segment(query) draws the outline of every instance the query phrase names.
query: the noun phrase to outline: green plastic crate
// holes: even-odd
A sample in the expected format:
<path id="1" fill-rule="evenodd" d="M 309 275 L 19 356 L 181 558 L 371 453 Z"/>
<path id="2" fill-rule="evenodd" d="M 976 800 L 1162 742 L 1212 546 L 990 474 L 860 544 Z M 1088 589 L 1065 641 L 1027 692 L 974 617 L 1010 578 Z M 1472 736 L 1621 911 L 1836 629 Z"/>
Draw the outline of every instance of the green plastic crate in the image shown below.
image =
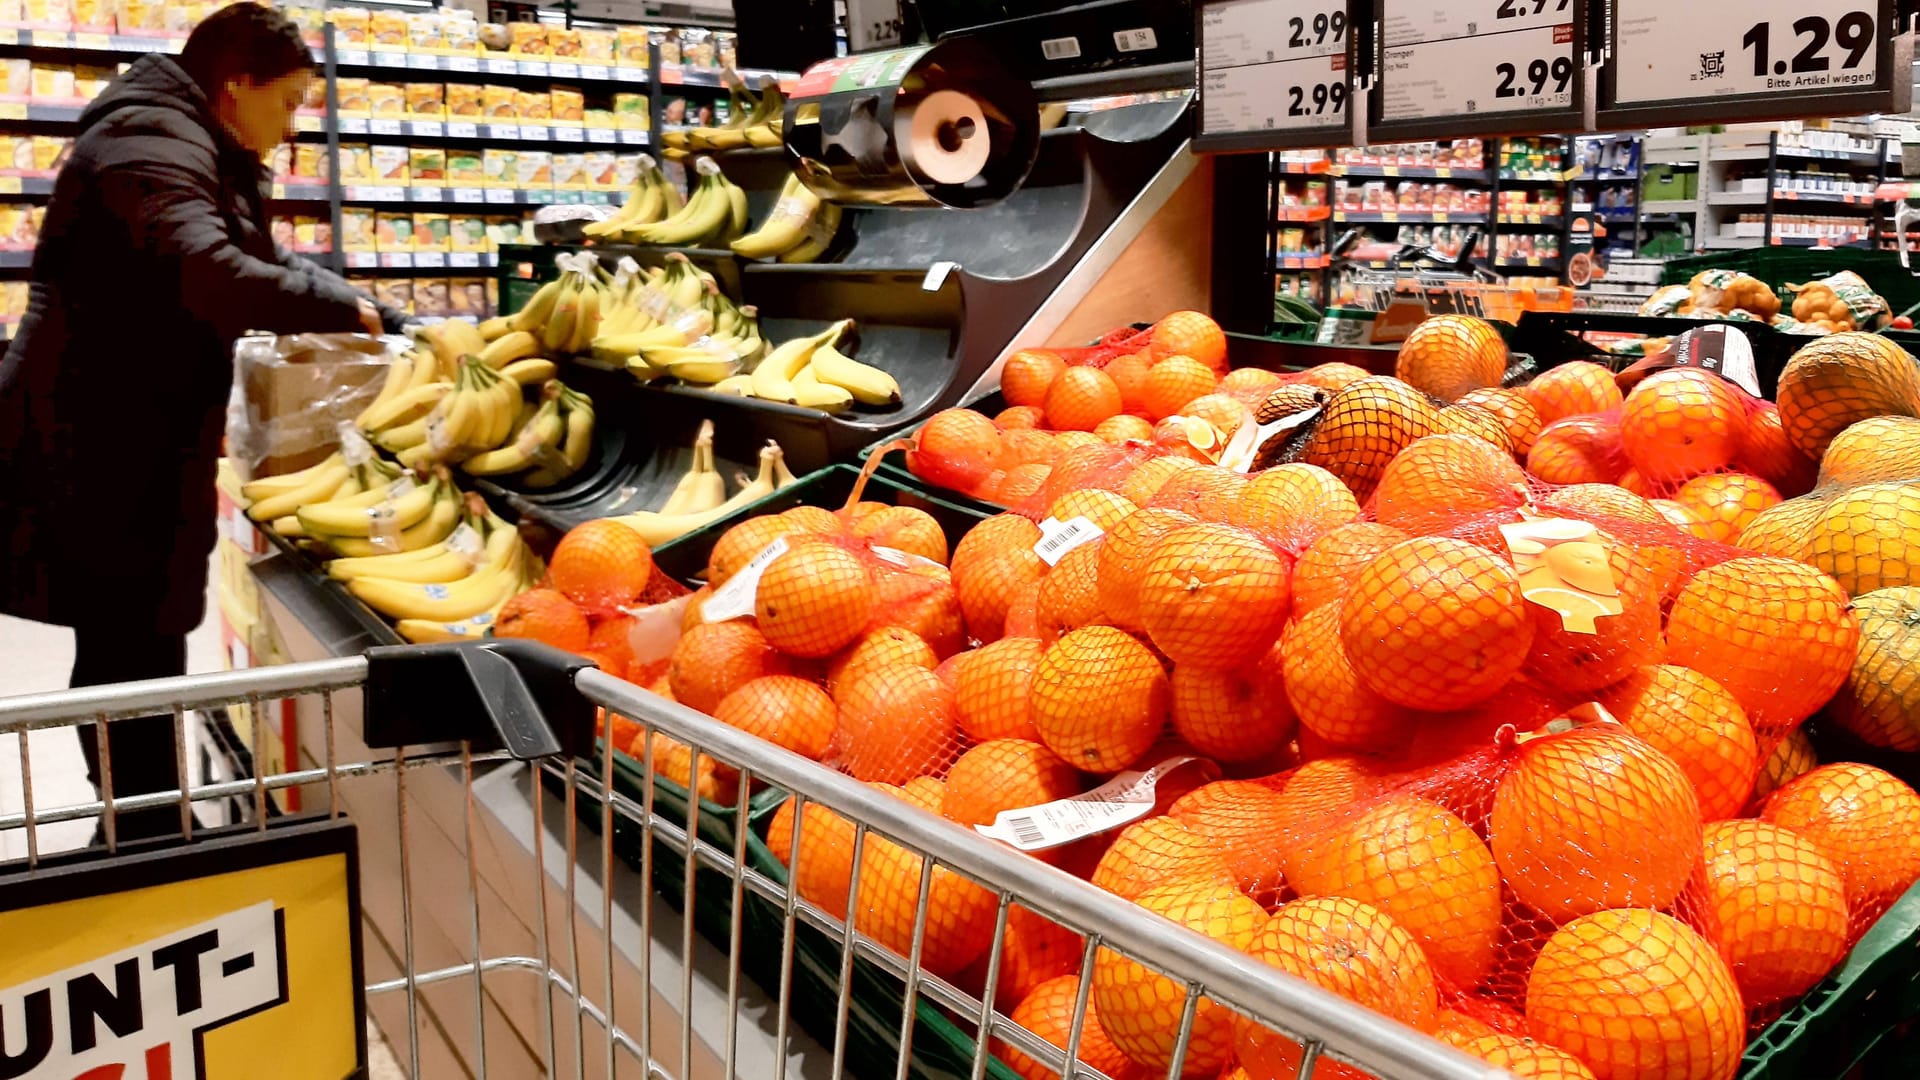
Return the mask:
<path id="1" fill-rule="evenodd" d="M 1741 1080 L 1836 1080 L 1871 1058 L 1874 1065 L 1862 1072 L 1869 1076 L 1915 1076 L 1914 1069 L 1897 1067 L 1883 1055 L 1894 1052 L 1912 1066 L 1917 1047 L 1882 1046 L 1890 1034 L 1920 1018 L 1920 884 L 1914 886 L 1863 935 L 1840 967 L 1825 978 L 1751 1041 L 1742 1059 Z"/>

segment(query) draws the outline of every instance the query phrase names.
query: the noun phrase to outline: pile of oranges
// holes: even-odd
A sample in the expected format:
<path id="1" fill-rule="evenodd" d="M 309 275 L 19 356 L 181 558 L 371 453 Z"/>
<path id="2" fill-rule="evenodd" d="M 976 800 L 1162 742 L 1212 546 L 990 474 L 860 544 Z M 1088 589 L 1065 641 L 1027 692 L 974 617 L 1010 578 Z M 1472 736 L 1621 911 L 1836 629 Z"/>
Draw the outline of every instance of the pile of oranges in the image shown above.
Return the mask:
<path id="1" fill-rule="evenodd" d="M 1156 913 L 1523 1076 L 1731 1078 L 1750 1034 L 1830 973 L 1856 939 L 1920 877 L 1920 793 L 1871 765 L 1817 761 L 1801 725 L 1818 714 L 1880 748 L 1920 749 L 1920 557 L 1920 379 L 1910 357 L 1868 334 L 1836 334 L 1808 347 L 1783 375 L 1777 407 L 1697 369 L 1660 372 L 1624 390 L 1606 367 L 1576 361 L 1516 383 L 1494 328 L 1461 316 L 1431 319 L 1410 338 L 1392 378 L 1333 365 L 1295 375 L 1318 410 L 1281 464 L 1247 476 L 1184 452 L 1150 425 L 1221 392 L 1249 411 L 1283 385 L 1220 379 L 1202 317 L 1183 312 L 1157 323 L 1144 350 L 1092 367 L 1026 352 L 1007 364 L 1009 416 L 941 413 L 917 435 L 914 471 L 1018 506 L 951 538 L 922 510 L 857 501 L 837 512 L 811 506 L 739 522 L 717 543 L 667 671 L 649 687 L 964 826 L 1085 792 L 1114 775 L 1183 754 L 1206 760 L 1163 777 L 1147 817 L 1032 854 Z M 1082 992 L 1081 1059 L 1118 1079 L 1167 1074 L 1188 1005 L 1186 985 L 1103 948 L 1084 972 L 1078 936 L 1017 905 L 1008 918 L 996 985 L 984 985 L 999 903 L 994 893 L 936 866 L 926 880 L 921 857 L 873 836 L 854 867 L 855 824 L 825 807 L 787 803 L 765 833 L 800 894 L 903 956 L 914 947 L 919 902 L 925 970 L 992 997 L 1020 1024 L 1063 1049 Z M 1203 998 L 1194 1009 L 1182 1075 L 1276 1080 L 1297 1074 L 1300 1045 Z M 759 570 L 750 616 L 707 622 L 701 604 L 777 541 L 785 550 Z M 1110 373 L 1130 358 L 1148 375 L 1185 359 L 1208 372 L 1176 406 Z M 717 799 L 736 797 L 738 776 L 656 743 L 655 767 Z M 1544 518 L 1566 548 L 1531 548 L 1508 531 Z M 1054 1073 L 1009 1046 L 999 1055 L 1029 1080 Z M 1321 1074 L 1363 1075 L 1323 1060 Z"/>

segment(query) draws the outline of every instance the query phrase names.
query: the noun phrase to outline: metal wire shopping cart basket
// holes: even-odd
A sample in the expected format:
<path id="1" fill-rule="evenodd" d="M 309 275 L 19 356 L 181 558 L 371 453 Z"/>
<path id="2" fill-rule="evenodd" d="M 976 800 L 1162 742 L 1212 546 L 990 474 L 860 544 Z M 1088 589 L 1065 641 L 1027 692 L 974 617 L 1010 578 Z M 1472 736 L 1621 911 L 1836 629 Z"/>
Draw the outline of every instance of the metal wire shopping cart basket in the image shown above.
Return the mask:
<path id="1" fill-rule="evenodd" d="M 12 898 L 79 871 L 109 871 L 115 888 L 227 841 L 332 827 L 357 837 L 360 893 L 398 908 L 397 970 L 354 986 L 352 1039 L 364 1067 L 361 1010 L 373 1006 L 410 1076 L 760 1077 L 922 1074 L 928 1013 L 964 1036 L 965 1055 L 947 1075 L 1009 1075 L 989 1055 L 989 1039 L 1005 1041 L 1069 1077 L 1102 1075 L 1073 1062 L 964 990 L 919 968 L 935 866 L 968 878 L 998 897 L 997 922 L 985 985 L 994 985 L 1009 908 L 1016 903 L 1086 936 L 1068 1058 L 1077 1050 L 1095 953 L 1109 948 L 1169 977 L 1184 995 L 1170 1076 L 1180 1076 L 1202 1000 L 1212 1000 L 1304 1042 L 1303 1077 L 1327 1054 L 1384 1077 L 1477 1080 L 1506 1074 L 1057 871 L 855 781 L 541 646 L 493 644 L 372 650 L 364 657 L 0 699 L 0 735 L 20 734 L 23 811 L 0 817 L 0 832 L 25 829 L 26 861 L 0 868 L 0 932 L 20 906 Z M 284 699 L 316 718 L 286 770 L 135 797 L 113 794 L 111 759 L 102 761 L 102 799 L 52 804 L 34 784 L 26 732 L 72 726 L 107 751 L 100 724 L 170 713 L 181 748 L 190 714 L 232 708 L 259 733 L 264 708 Z M 911 951 L 903 958 L 787 888 L 784 870 L 749 857 L 748 793 L 771 785 L 796 796 L 795 844 L 806 807 L 831 811 L 924 857 Z M 703 758 L 740 770 L 735 828 L 709 829 L 696 799 L 674 814 L 657 804 L 652 784 L 638 800 L 615 788 L 610 756 L 593 753 L 596 709 L 693 748 L 693 776 Z M 503 788 L 524 794 L 532 813 L 529 858 L 493 834 L 480 803 Z M 293 1053 L 222 1070 L 216 1042 L 193 1032 L 200 1077 L 319 1075 Z M 115 826 L 120 814 L 175 806 L 192 842 L 123 843 Z M 279 998 L 221 1023 L 262 1024 L 302 1004 L 304 952 L 283 945 Z M 823 999 L 803 1002 L 798 959 L 807 933 L 839 947 Z M 0 1018 L 19 991 L 49 973 L 20 942 L 0 952 Z M 61 854 L 42 850 L 40 828 L 100 817 L 106 848 Z M 236 797 L 250 809 L 240 825 L 208 834 L 193 825 L 195 806 Z M 856 990 L 856 968 L 878 971 L 897 993 L 898 1011 L 884 1016 Z M 862 1023 L 890 1031 L 890 1060 L 858 1059 L 849 1032 Z M 516 897 L 531 913 L 529 934 L 495 934 L 487 912 Z M 415 796 L 436 784 L 459 795 L 457 813 L 435 817 Z M 704 906 L 725 916 L 708 934 L 723 955 L 695 942 L 693 913 Z M 638 884 L 616 861 L 616 840 L 637 835 Z M 831 1019 L 813 1026 L 819 1057 L 801 1055 L 800 1013 Z M 462 913 L 460 933 L 429 923 L 427 909 Z M 278 798 L 295 789 L 305 796 L 306 815 L 280 813 Z M 696 994 L 696 971 L 724 991 L 724 1001 Z M 740 1050 L 748 1034 L 775 1047 L 765 1058 Z M 858 910 L 860 844 L 855 844 L 850 910 Z M 101 1007 L 95 1033 L 124 1034 Z M 322 1023 L 321 1010 L 301 1014 L 296 1035 Z M 654 907 L 656 887 L 684 918 Z M 293 902 L 273 895 L 283 925 Z M 20 1048 L 0 1038 L 0 1063 Z M 237 855 L 210 872 L 232 875 Z"/>
<path id="2" fill-rule="evenodd" d="M 1386 311 L 1396 300 L 1413 299 L 1424 303 L 1430 313 L 1461 313 L 1515 324 L 1525 311 L 1574 311 L 1578 295 L 1572 288 L 1520 286 L 1442 270 L 1386 270 L 1356 267 L 1345 271 L 1345 286 L 1353 306 L 1374 311 Z"/>

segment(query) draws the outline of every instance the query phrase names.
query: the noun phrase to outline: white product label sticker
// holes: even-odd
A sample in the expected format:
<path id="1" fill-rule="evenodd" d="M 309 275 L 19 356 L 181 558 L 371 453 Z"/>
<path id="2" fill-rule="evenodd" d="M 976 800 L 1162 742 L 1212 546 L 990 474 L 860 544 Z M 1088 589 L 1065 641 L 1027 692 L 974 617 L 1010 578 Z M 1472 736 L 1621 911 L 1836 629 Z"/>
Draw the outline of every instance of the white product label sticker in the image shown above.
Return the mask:
<path id="1" fill-rule="evenodd" d="M 790 549 L 786 538 L 782 537 L 771 542 L 730 578 L 705 601 L 701 610 L 702 617 L 709 622 L 720 622 L 752 616 L 754 612 L 758 581 L 768 565 Z"/>
<path id="2" fill-rule="evenodd" d="M 874 546 L 870 549 L 875 556 L 885 562 L 902 567 L 909 568 L 923 566 L 942 566 L 938 562 L 927 557 L 893 548 L 881 546 Z"/>
<path id="3" fill-rule="evenodd" d="M 1146 770 L 1126 770 L 1089 792 L 1045 804 L 1000 812 L 991 824 L 973 826 L 978 833 L 1002 841 L 1024 852 L 1053 848 L 1126 825 L 1150 813 L 1156 801 L 1155 789 L 1159 781 L 1181 766 L 1201 759 L 1190 754 L 1167 759 Z"/>
<path id="4" fill-rule="evenodd" d="M 1103 530 L 1085 516 L 1077 516 L 1063 523 L 1051 517 L 1041 523 L 1042 538 L 1034 546 L 1034 552 L 1051 567 L 1056 565 L 1069 552 L 1104 535 Z"/>
<path id="5" fill-rule="evenodd" d="M 341 421 L 337 428 L 342 458 L 349 467 L 357 468 L 366 464 L 375 458 L 373 448 L 363 434 L 349 421 Z"/>
<path id="6" fill-rule="evenodd" d="M 1117 50 L 1122 53 L 1150 50 L 1157 47 L 1157 36 L 1152 27 L 1143 27 L 1113 32 L 1112 36 Z"/>
<path id="7" fill-rule="evenodd" d="M 450 534 L 445 542 L 447 548 L 461 555 L 470 565 L 477 566 L 483 558 L 485 545 L 482 537 L 470 524 L 463 522 Z"/>
<path id="8" fill-rule="evenodd" d="M 1041 46 L 1044 57 L 1049 60 L 1062 60 L 1078 58 L 1082 53 L 1076 36 L 1042 40 Z"/>

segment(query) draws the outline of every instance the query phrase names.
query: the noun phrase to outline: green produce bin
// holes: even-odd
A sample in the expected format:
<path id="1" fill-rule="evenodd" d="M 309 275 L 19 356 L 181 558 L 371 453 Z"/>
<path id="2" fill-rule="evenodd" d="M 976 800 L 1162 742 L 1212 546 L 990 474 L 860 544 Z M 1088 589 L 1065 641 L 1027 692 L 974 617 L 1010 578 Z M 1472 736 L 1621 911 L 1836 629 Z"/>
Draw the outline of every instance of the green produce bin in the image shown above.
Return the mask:
<path id="1" fill-rule="evenodd" d="M 1720 269 L 1745 273 L 1764 281 L 1782 296 L 1783 310 L 1791 310 L 1784 288 L 1787 284 L 1802 284 L 1848 270 L 1858 274 L 1887 301 L 1893 314 L 1920 302 L 1920 278 L 1900 264 L 1897 252 L 1853 249 L 1818 250 L 1801 248 L 1770 247 L 1746 250 L 1727 251 L 1667 260 L 1662 271 L 1661 285 L 1685 284 L 1702 271 Z"/>

